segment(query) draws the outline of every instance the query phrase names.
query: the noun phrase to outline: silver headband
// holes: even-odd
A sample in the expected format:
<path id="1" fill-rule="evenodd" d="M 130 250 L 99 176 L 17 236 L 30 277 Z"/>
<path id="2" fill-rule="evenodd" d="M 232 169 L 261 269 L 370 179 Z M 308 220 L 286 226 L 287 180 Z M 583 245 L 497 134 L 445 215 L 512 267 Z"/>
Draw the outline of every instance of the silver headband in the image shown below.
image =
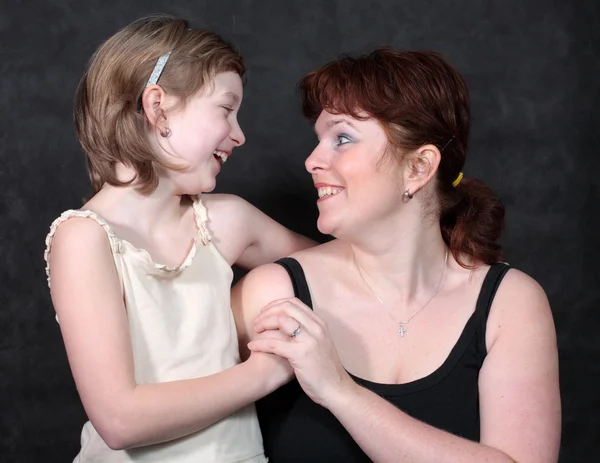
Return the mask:
<path id="1" fill-rule="evenodd" d="M 170 51 L 160 56 L 147 82 L 146 87 L 157 83 L 170 56 L 172 52 Z"/>

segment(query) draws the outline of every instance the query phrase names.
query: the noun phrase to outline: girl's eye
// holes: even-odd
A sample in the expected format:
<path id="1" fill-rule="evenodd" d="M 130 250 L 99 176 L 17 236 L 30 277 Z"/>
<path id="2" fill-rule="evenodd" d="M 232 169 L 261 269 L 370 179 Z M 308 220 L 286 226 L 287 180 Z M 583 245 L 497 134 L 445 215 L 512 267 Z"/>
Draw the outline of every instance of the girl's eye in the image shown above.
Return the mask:
<path id="1" fill-rule="evenodd" d="M 340 146 L 350 142 L 352 141 L 349 136 L 342 134 L 336 136 L 336 146 Z"/>
<path id="2" fill-rule="evenodd" d="M 230 113 L 234 111 L 235 110 L 231 107 L 225 106 L 221 106 L 222 108 L 226 110 L 227 113 Z"/>

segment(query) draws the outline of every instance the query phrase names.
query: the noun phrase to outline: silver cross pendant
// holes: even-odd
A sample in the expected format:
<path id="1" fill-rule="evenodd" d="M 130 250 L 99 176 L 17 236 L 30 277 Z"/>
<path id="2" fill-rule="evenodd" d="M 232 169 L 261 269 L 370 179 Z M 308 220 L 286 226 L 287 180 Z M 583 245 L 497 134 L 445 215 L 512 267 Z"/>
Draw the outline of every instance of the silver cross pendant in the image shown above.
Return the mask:
<path id="1" fill-rule="evenodd" d="M 401 337 L 405 337 L 404 336 L 407 331 L 403 324 L 400 324 L 400 326 L 398 332 L 399 333 Z"/>

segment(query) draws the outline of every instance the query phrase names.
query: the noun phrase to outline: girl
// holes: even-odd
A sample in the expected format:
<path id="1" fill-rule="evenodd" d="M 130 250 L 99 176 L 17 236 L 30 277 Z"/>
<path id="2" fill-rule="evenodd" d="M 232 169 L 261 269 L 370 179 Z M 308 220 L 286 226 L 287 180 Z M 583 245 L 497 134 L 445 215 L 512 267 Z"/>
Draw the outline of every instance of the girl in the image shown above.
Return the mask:
<path id="1" fill-rule="evenodd" d="M 80 209 L 66 211 L 51 225 L 46 252 L 48 281 L 75 382 L 89 419 L 81 433 L 81 450 L 75 461 L 264 462 L 262 442 L 252 403 L 290 379 L 291 371 L 286 361 L 267 354 L 254 355 L 240 365 L 235 324 L 231 313 L 229 297 L 233 263 L 248 269 L 311 245 L 311 241 L 284 228 L 238 197 L 226 195 L 199 196 L 215 188 L 215 179 L 227 159 L 246 140 L 236 120 L 243 94 L 244 65 L 241 57 L 215 33 L 189 29 L 186 21 L 167 17 L 148 17 L 132 23 L 107 40 L 95 53 L 77 91 L 74 113 L 78 137 L 86 155 L 95 195 Z"/>

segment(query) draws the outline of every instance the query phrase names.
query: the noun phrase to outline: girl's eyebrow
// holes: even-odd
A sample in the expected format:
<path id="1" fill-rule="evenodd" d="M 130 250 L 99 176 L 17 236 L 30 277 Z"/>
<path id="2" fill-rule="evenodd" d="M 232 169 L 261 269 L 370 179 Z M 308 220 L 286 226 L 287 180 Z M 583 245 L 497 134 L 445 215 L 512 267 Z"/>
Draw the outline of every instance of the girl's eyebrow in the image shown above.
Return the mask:
<path id="1" fill-rule="evenodd" d="M 233 92 L 228 92 L 223 95 L 224 96 L 231 97 L 234 101 L 235 104 L 239 103 L 240 99 L 240 97 L 236 94 Z"/>

